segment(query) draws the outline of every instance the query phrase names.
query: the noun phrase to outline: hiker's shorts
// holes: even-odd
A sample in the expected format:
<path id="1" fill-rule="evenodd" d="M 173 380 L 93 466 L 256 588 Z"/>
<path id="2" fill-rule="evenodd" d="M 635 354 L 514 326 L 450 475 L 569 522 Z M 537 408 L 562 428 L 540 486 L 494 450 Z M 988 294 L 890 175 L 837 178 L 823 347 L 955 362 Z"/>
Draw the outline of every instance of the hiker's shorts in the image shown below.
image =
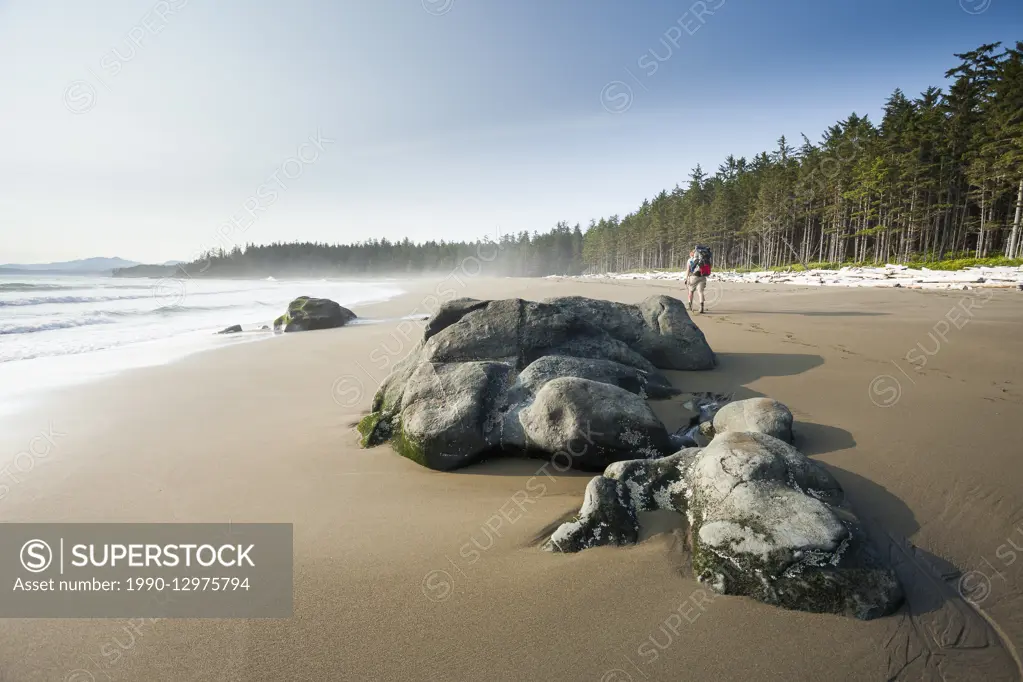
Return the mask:
<path id="1" fill-rule="evenodd" d="M 707 280 L 707 276 L 690 276 L 688 280 L 688 289 L 690 293 L 696 292 L 698 289 L 701 293 L 705 291 Z"/>

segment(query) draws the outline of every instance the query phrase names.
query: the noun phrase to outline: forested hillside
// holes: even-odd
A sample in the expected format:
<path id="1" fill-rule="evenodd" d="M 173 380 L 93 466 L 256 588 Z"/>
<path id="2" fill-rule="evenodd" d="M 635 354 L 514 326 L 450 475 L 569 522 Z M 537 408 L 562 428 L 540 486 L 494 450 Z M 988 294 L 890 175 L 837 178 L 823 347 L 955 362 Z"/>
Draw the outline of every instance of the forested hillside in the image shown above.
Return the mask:
<path id="1" fill-rule="evenodd" d="M 782 136 L 773 152 L 764 152 L 750 160 L 728 156 L 711 177 L 697 165 L 686 186 L 664 191 L 624 218 L 614 216 L 600 220 L 585 234 L 584 261 L 591 271 L 681 267 L 696 241 L 713 247 L 717 267 L 768 267 L 798 262 L 887 262 L 942 258 L 952 254 L 1020 256 L 1020 224 L 1023 199 L 1023 43 L 1004 51 L 997 42 L 957 56 L 961 63 L 945 75 L 952 80 L 947 92 L 932 87 L 914 99 L 897 90 L 888 98 L 880 124 L 854 114 L 830 127 L 816 145 L 804 136 L 798 147 Z"/>
<path id="2" fill-rule="evenodd" d="M 584 236 L 578 224 L 573 228 L 562 222 L 546 234 L 495 235 L 495 238 L 471 242 L 430 241 L 416 245 L 407 239 L 396 243 L 383 239 L 356 244 L 334 245 L 318 243 L 281 243 L 210 249 L 190 263 L 174 267 L 146 265 L 114 271 L 116 277 L 168 277 L 184 274 L 193 277 L 340 276 L 395 276 L 459 272 L 470 277 L 479 274 L 515 276 L 542 276 L 550 274 L 577 275 L 583 272 L 582 250 Z"/>

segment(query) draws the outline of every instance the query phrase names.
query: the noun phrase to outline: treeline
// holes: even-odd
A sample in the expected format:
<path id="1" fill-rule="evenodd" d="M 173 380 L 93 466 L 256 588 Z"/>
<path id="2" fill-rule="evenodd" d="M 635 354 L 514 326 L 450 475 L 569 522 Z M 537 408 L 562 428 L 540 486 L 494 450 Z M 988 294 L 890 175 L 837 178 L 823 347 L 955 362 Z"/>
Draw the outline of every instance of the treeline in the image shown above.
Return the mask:
<path id="1" fill-rule="evenodd" d="M 695 243 L 708 244 L 715 252 L 715 268 L 769 268 L 797 263 L 892 262 L 934 261 L 950 257 L 1023 257 L 1023 41 L 1005 50 L 996 42 L 956 56 L 961 62 L 945 74 L 952 81 L 946 92 L 933 86 L 912 100 L 898 89 L 888 98 L 880 124 L 854 114 L 830 127 L 816 145 L 805 136 L 797 148 L 782 136 L 773 152 L 763 152 L 750 159 L 728 156 L 711 177 L 698 165 L 690 174 L 687 186 L 661 192 L 628 215 L 592 221 L 586 232 L 562 222 L 548 233 L 522 233 L 473 242 L 373 240 L 357 244 L 288 243 L 212 249 L 189 264 L 175 267 L 143 266 L 115 271 L 116 276 L 166 277 L 184 271 L 190 276 L 241 277 L 292 276 L 411 275 L 450 272 L 458 268 L 487 275 L 534 276 L 681 267 Z"/>
<path id="2" fill-rule="evenodd" d="M 829 128 L 818 145 L 804 137 L 798 149 L 782 136 L 775 151 L 762 153 L 750 160 L 729 156 L 711 177 L 697 165 L 686 186 L 664 191 L 624 218 L 613 216 L 593 223 L 586 233 L 583 254 L 588 270 L 602 272 L 642 268 L 677 268 L 683 265 L 693 244 L 701 241 L 715 249 L 715 267 L 769 267 L 802 262 L 901 262 L 942 259 L 949 254 L 1016 258 L 1022 255 L 1020 227 L 1023 198 L 1023 43 L 1002 51 L 999 43 L 984 45 L 972 52 L 955 55 L 961 63 L 945 74 L 952 82 L 947 92 L 932 87 L 912 100 L 897 89 L 888 100 L 879 126 L 855 114 Z"/>
<path id="3" fill-rule="evenodd" d="M 424 243 L 414 243 L 407 239 L 393 242 L 382 238 L 355 244 L 297 243 L 279 243 L 210 249 L 189 263 L 176 266 L 158 266 L 145 265 L 113 271 L 116 277 L 171 277 L 175 276 L 232 278 L 237 277 L 365 276 L 393 276 L 447 273 L 459 271 L 467 275 L 515 276 L 526 277 L 554 274 L 577 275 L 583 272 L 583 234 L 579 224 L 572 227 L 562 221 L 551 231 L 543 234 L 522 232 L 516 235 L 497 235 L 493 238 L 471 242 L 428 241 Z"/>

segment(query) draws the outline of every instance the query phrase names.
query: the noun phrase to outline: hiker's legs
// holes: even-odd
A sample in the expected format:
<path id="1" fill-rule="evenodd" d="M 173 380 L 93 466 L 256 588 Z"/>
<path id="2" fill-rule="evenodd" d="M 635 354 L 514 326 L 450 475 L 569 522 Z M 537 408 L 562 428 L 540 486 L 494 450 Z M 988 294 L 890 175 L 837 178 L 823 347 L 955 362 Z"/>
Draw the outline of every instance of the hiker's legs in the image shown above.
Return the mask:
<path id="1" fill-rule="evenodd" d="M 705 295 L 706 281 L 706 277 L 701 277 L 697 285 L 698 295 L 699 293 L 700 313 L 704 312 Z"/>
<path id="2" fill-rule="evenodd" d="M 688 307 L 691 312 L 694 309 L 692 304 L 694 291 L 695 291 L 697 286 L 695 282 L 690 278 L 686 280 L 686 284 L 688 292 Z"/>

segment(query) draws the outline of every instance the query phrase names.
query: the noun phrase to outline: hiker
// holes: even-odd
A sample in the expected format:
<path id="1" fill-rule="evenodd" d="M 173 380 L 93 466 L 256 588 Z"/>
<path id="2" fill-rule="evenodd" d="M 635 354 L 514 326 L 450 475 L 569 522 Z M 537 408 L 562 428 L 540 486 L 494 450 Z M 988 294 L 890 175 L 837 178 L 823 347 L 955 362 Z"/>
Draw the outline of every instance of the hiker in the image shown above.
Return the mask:
<path id="1" fill-rule="evenodd" d="M 711 272 L 712 256 L 711 250 L 707 246 L 697 245 L 691 252 L 686 267 L 686 276 L 685 281 L 688 288 L 688 302 L 689 310 L 693 312 L 693 293 L 699 291 L 700 314 L 704 313 L 705 293 L 707 278 Z"/>

